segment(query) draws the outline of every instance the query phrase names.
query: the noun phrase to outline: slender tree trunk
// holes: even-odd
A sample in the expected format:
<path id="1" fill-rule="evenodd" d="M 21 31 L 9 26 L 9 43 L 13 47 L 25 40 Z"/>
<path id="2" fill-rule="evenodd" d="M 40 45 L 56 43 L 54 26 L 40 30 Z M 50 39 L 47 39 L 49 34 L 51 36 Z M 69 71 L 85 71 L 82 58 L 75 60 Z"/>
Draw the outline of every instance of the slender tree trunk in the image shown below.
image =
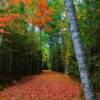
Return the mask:
<path id="1" fill-rule="evenodd" d="M 62 48 L 63 50 L 62 45 L 62 32 L 59 32 L 58 35 L 58 43 L 61 55 L 62 57 L 62 53 L 63 52 Z"/>
<path id="2" fill-rule="evenodd" d="M 9 77 L 11 80 L 12 76 L 12 52 L 9 56 Z"/>
<path id="3" fill-rule="evenodd" d="M 54 59 L 54 36 L 52 32 L 50 35 L 50 60 L 51 66 L 53 69 Z"/>
<path id="4" fill-rule="evenodd" d="M 87 66 L 85 62 L 85 57 L 84 52 L 82 46 L 82 45 L 79 34 L 80 34 L 79 30 L 78 25 L 76 14 L 75 9 L 73 2 L 73 0 L 65 0 L 65 6 L 67 13 L 69 21 L 70 27 L 70 29 L 71 33 L 74 46 L 76 57 L 76 58 L 78 62 L 80 74 L 81 81 L 83 86 L 83 89 L 85 94 L 86 100 L 94 100 L 94 95 L 91 83 L 89 76 L 88 69 L 87 71 Z"/>
<path id="5" fill-rule="evenodd" d="M 63 72 L 64 72 L 64 68 L 63 59 L 63 46 L 62 42 L 63 44 L 62 37 L 62 33 L 64 32 L 60 31 L 62 32 L 58 32 L 58 71 Z"/>
<path id="6" fill-rule="evenodd" d="M 0 35 L 0 46 L 2 43 L 3 39 L 3 35 Z"/>

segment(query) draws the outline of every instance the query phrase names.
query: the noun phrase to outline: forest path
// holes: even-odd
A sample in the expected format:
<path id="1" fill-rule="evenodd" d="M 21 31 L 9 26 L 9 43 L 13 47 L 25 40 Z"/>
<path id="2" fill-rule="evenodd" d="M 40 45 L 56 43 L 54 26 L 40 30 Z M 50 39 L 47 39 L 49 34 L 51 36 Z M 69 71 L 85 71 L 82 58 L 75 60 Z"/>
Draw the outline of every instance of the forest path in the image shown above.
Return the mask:
<path id="1" fill-rule="evenodd" d="M 81 99 L 77 99 L 80 95 L 82 90 L 81 89 L 80 83 L 78 82 L 70 76 L 63 74 L 55 72 L 47 71 L 43 71 L 41 74 L 37 75 L 28 76 L 23 78 L 15 84 L 11 86 L 7 87 L 2 91 L 0 91 L 0 100 L 79 100 Z"/>

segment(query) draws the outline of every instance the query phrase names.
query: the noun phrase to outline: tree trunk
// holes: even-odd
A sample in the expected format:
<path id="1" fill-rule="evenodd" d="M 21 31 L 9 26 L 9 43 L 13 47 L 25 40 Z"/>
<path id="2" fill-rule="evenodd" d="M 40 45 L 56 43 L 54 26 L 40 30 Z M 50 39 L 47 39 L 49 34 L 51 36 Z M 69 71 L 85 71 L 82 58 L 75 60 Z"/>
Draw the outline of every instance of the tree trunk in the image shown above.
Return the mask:
<path id="1" fill-rule="evenodd" d="M 62 49 L 62 32 L 59 32 L 58 35 L 58 40 L 59 50 L 61 54 L 62 57 L 62 55 L 63 49 L 62 51 L 63 47 Z"/>
<path id="2" fill-rule="evenodd" d="M 10 53 L 9 58 L 9 79 L 12 79 L 12 53 Z"/>
<path id="3" fill-rule="evenodd" d="M 63 40 L 62 35 L 63 31 L 59 32 L 58 33 L 58 71 L 60 72 L 64 72 L 65 68 L 64 70 L 63 57 L 63 42 L 62 38 Z"/>
<path id="4" fill-rule="evenodd" d="M 0 46 L 2 43 L 3 37 L 4 36 L 0 35 Z"/>
<path id="5" fill-rule="evenodd" d="M 54 36 L 52 32 L 50 35 L 50 58 L 51 68 L 53 68 L 54 60 Z"/>
<path id="6" fill-rule="evenodd" d="M 70 29 L 71 33 L 74 46 L 76 57 L 76 58 L 78 62 L 80 74 L 81 81 L 83 86 L 83 89 L 85 94 L 86 100 L 94 100 L 94 95 L 93 90 L 89 76 L 89 72 L 88 72 L 86 63 L 85 62 L 85 58 L 86 60 L 84 53 L 82 46 L 82 45 L 79 34 L 80 34 L 79 30 L 78 25 L 76 14 L 75 9 L 73 2 L 73 0 L 65 0 L 65 6 L 67 13 L 69 21 L 70 27 Z"/>

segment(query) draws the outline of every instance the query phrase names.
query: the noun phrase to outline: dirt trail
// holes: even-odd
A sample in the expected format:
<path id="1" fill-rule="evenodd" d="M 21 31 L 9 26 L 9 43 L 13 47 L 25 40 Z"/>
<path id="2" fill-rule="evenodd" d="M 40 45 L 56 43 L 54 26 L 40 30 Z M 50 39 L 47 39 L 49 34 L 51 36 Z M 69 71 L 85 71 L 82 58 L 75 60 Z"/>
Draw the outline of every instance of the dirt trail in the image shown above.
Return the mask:
<path id="1" fill-rule="evenodd" d="M 15 84 L 6 88 L 2 91 L 0 91 L 0 100 L 79 100 L 77 99 L 80 95 L 82 90 L 81 91 L 81 87 L 79 83 L 71 77 L 66 75 L 55 72 L 47 71 L 43 71 L 41 74 L 37 75 L 29 76 L 25 77 Z M 78 99 L 81 100 L 83 99 Z"/>

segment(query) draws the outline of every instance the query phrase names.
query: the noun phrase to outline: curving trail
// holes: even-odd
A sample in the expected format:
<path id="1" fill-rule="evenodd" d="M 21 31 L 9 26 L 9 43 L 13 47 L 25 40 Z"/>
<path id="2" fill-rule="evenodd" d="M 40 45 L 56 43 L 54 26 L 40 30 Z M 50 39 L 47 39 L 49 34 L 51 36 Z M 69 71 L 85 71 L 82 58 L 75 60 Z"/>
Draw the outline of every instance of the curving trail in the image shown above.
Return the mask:
<path id="1" fill-rule="evenodd" d="M 55 72 L 47 71 L 43 71 L 41 74 L 37 75 L 29 76 L 25 77 L 15 84 L 6 88 L 2 91 L 0 91 L 0 100 L 85 100 L 83 99 L 77 99 L 79 98 L 82 91 L 81 88 L 80 84 L 75 80 L 71 77 L 66 75 Z"/>

